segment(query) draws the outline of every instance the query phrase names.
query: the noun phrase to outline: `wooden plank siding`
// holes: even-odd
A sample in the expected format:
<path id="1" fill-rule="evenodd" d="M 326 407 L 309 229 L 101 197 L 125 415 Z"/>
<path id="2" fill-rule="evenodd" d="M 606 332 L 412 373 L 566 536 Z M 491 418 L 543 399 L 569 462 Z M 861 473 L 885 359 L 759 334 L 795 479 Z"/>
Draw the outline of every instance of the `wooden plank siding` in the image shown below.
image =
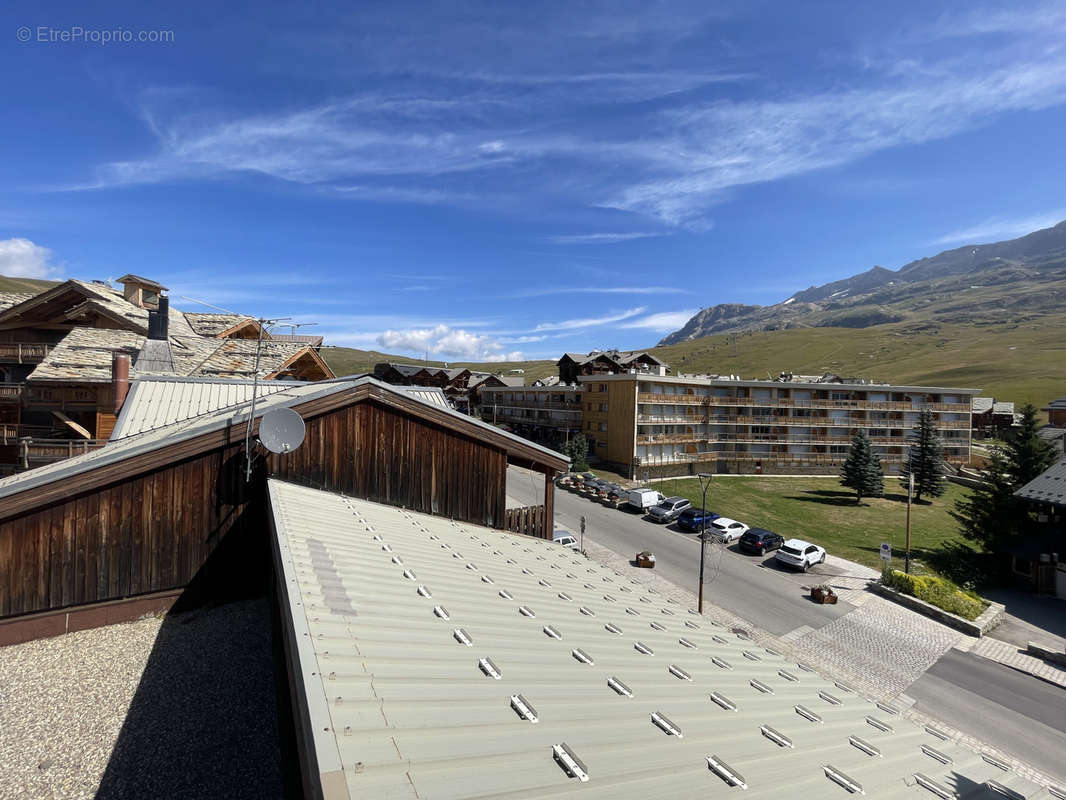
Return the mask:
<path id="1" fill-rule="evenodd" d="M 0 618 L 178 589 L 188 584 L 223 541 L 235 542 L 238 553 L 252 541 L 266 545 L 265 480 L 267 473 L 284 480 L 474 523 L 505 529 L 507 452 L 499 443 L 474 433 L 465 433 L 366 395 L 345 405 L 304 411 L 307 429 L 304 446 L 291 453 L 260 455 L 251 484 L 244 482 L 243 425 L 165 447 L 0 501 Z M 542 512 L 539 524 L 548 531 Z"/>

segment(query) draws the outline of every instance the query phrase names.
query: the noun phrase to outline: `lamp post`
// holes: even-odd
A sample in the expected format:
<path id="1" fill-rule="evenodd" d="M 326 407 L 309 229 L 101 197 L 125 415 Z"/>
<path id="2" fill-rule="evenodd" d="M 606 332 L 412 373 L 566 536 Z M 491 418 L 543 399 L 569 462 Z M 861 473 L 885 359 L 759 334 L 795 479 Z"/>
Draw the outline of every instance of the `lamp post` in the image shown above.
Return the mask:
<path id="1" fill-rule="evenodd" d="M 905 571 L 908 575 L 910 571 L 911 548 L 910 547 L 910 525 L 912 497 L 914 486 L 914 476 L 911 472 L 909 476 L 906 521 L 905 563 Z"/>
<path id="2" fill-rule="evenodd" d="M 704 586 L 705 539 L 707 518 L 706 507 L 706 496 L 707 490 L 713 474 L 707 473 L 698 473 L 697 476 L 700 482 L 702 493 L 700 537 L 700 547 L 701 545 L 699 576 L 698 603 L 698 612 L 702 614 Z"/>

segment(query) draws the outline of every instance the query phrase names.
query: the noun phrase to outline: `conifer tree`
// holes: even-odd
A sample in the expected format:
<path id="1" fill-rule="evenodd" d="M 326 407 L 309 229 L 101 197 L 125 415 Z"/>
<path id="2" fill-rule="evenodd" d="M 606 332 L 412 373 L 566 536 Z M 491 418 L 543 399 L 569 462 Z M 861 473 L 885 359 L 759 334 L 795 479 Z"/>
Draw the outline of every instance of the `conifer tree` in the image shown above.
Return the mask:
<path id="1" fill-rule="evenodd" d="M 583 434 L 580 433 L 575 436 L 564 446 L 563 451 L 571 460 L 571 469 L 575 472 L 580 472 L 588 470 L 589 466 L 587 462 L 588 448 L 588 444 L 587 440 Z"/>
<path id="2" fill-rule="evenodd" d="M 1020 410 L 1021 422 L 1008 432 L 1005 450 L 1005 454 L 1010 474 L 1018 489 L 1044 472 L 1055 463 L 1056 456 L 1049 443 L 1038 436 L 1037 409 L 1029 402 Z"/>
<path id="3" fill-rule="evenodd" d="M 945 491 L 943 478 L 944 470 L 941 441 L 936 431 L 934 414 L 931 410 L 922 409 L 918 423 L 912 432 L 908 454 L 900 474 L 901 484 L 905 489 L 908 485 L 908 476 L 914 475 L 915 500 L 920 502 L 923 495 L 930 497 L 940 497 Z"/>
<path id="4" fill-rule="evenodd" d="M 880 459 L 873 450 L 867 434 L 861 428 L 854 436 L 847 458 L 842 467 L 840 484 L 857 492 L 857 503 L 861 503 L 863 496 L 881 496 L 883 492 L 883 474 Z"/>

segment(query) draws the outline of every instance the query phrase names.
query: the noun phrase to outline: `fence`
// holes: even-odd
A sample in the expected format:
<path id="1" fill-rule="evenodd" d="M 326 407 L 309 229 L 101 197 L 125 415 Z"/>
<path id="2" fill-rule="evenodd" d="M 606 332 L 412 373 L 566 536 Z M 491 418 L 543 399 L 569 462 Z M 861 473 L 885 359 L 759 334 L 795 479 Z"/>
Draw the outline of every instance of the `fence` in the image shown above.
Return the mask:
<path id="1" fill-rule="evenodd" d="M 551 532 L 546 524 L 544 505 L 513 508 L 506 508 L 505 513 L 505 529 L 514 532 L 539 538 L 551 539 Z"/>

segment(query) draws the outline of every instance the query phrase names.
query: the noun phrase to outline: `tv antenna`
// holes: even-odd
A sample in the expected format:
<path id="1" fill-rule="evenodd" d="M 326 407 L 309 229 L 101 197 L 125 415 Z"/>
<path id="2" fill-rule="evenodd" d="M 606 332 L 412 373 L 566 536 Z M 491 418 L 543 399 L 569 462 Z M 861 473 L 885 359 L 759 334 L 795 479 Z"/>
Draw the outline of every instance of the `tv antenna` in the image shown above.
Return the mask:
<path id="1" fill-rule="evenodd" d="M 243 315 L 228 309 L 223 308 L 192 297 L 184 296 L 178 296 L 182 299 L 199 304 L 230 315 L 243 317 L 247 317 L 247 315 Z"/>

